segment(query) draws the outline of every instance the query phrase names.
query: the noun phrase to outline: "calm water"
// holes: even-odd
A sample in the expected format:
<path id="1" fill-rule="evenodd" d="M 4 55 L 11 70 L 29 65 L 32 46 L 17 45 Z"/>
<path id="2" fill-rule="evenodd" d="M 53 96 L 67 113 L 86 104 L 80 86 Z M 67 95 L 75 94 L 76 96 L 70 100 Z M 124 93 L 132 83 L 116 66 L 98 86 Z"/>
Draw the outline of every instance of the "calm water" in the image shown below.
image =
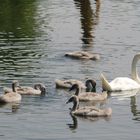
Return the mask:
<path id="1" fill-rule="evenodd" d="M 140 35 L 140 0 L 108 0 L 98 3 L 88 0 L 62 0 L 26 0 L 22 1 L 16 0 L 0 0 L 0 85 L 0 90 L 3 94 L 3 87 L 7 86 L 10 87 L 13 79 L 18 79 L 21 85 L 27 85 L 31 86 L 37 82 L 41 82 L 45 84 L 47 88 L 47 93 L 45 97 L 27 96 L 23 96 L 23 100 L 19 106 L 12 105 L 0 106 L 0 139 L 7 140 L 47 140 L 67 139 L 80 140 L 90 139 L 103 140 L 116 140 L 121 139 L 126 140 L 139 140 L 140 135 L 139 131 L 140 125 L 140 100 L 139 91 L 136 96 L 128 97 L 115 96 L 111 95 L 107 102 L 102 105 L 102 107 L 112 107 L 113 113 L 111 118 L 100 118 L 92 119 L 72 118 L 69 114 L 69 108 L 72 104 L 65 105 L 66 101 L 70 96 L 67 90 L 55 90 L 55 79 L 65 79 L 74 78 L 83 81 L 89 77 L 95 79 L 97 82 L 97 91 L 101 92 L 100 73 L 103 72 L 108 78 L 110 80 L 118 76 L 130 76 L 130 69 L 133 56 L 140 51 L 139 47 L 140 41 L 139 37 Z M 76 50 L 85 50 L 91 52 L 95 52 L 101 54 L 101 60 L 97 61 L 86 61 L 72 60 L 64 57 L 65 52 L 74 51 Z"/>

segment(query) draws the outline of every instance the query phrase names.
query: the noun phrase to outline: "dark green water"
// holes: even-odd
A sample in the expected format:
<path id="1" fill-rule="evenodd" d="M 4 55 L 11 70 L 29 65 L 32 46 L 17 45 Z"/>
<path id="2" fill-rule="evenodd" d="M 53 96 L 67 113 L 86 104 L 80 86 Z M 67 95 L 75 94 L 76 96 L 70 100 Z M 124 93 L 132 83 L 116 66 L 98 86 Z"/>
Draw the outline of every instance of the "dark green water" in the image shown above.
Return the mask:
<path id="1" fill-rule="evenodd" d="M 69 108 L 72 104 L 66 105 L 65 103 L 70 96 L 67 90 L 59 90 L 55 89 L 55 79 L 67 79 L 72 78 L 84 81 L 88 78 L 94 78 L 97 82 L 97 91 L 101 92 L 100 72 L 103 72 L 110 81 L 116 77 L 121 76 L 130 77 L 131 67 L 131 63 L 134 55 L 140 51 L 139 47 L 140 41 L 139 37 L 140 33 L 139 27 L 140 23 L 140 2 L 137 0 L 132 1 L 128 0 L 121 1 L 112 0 L 100 1 L 100 3 L 95 3 L 95 1 L 86 0 L 73 0 L 67 1 L 53 0 L 0 0 L 0 85 L 0 92 L 3 93 L 3 87 L 10 87 L 12 80 L 16 79 L 19 80 L 20 84 L 25 86 L 27 85 L 31 86 L 37 82 L 41 82 L 45 84 L 47 88 L 47 93 L 44 97 L 28 96 L 23 96 L 21 104 L 17 107 L 9 105 L 3 106 L 0 107 L 0 139 L 7 140 L 11 139 L 12 140 L 55 140 L 59 139 L 88 140 L 116 140 L 121 139 L 126 140 L 139 140 L 140 116 L 140 98 L 139 94 L 129 97 L 115 96 L 111 95 L 103 107 L 111 107 L 113 111 L 111 118 L 97 118 L 92 120 L 80 118 L 72 118 L 69 114 Z M 91 52 L 99 53 L 101 56 L 101 60 L 97 61 L 86 61 L 72 60 L 64 57 L 64 53 L 78 50 L 85 50 Z"/>

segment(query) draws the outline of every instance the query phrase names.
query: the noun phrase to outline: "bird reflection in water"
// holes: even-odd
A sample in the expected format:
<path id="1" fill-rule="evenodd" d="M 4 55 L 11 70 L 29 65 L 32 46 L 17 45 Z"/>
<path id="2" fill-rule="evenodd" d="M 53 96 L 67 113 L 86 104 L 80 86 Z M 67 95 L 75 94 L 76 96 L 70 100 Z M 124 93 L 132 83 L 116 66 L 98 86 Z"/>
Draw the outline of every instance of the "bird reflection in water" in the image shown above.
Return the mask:
<path id="1" fill-rule="evenodd" d="M 12 112 L 13 113 L 17 113 L 17 112 L 19 108 L 19 104 L 14 104 L 11 106 Z"/>
<path id="2" fill-rule="evenodd" d="M 19 103 L 8 103 L 6 104 L 0 104 L 0 109 L 5 109 L 3 110 L 7 109 L 5 110 L 9 109 L 8 110 L 10 109 L 12 113 L 17 113 L 18 110 L 20 105 Z M 8 112 L 10 111 L 6 112 L 6 113 L 10 113 Z"/>
<path id="3" fill-rule="evenodd" d="M 117 98 L 119 100 L 126 100 L 130 99 L 130 106 L 131 112 L 133 115 L 133 120 L 138 121 L 140 121 L 140 110 L 138 110 L 138 106 L 137 99 L 138 98 L 140 93 L 140 89 L 136 89 L 136 90 L 125 91 L 117 92 L 111 92 L 110 95 L 112 98 Z"/>
<path id="4" fill-rule="evenodd" d="M 77 118 L 73 115 L 70 114 L 70 115 L 72 119 L 72 123 L 68 123 L 67 125 L 69 126 L 70 130 L 74 130 L 77 129 L 78 125 L 78 123 Z"/>
<path id="5" fill-rule="evenodd" d="M 70 114 L 70 115 L 72 119 L 72 123 L 69 123 L 67 124 L 70 130 L 73 131 L 77 129 L 78 127 L 78 120 L 77 119 L 81 120 L 82 121 L 86 121 L 95 122 L 101 119 L 104 119 L 106 121 L 110 121 L 111 117 L 112 116 L 104 117 L 87 117 L 77 116 Z"/>
<path id="6" fill-rule="evenodd" d="M 135 89 L 133 90 L 126 90 L 122 91 L 118 92 L 120 91 L 116 92 L 111 92 L 109 93 L 112 98 L 115 98 L 119 100 L 125 100 L 131 98 L 132 96 L 136 96 L 139 92 L 140 94 L 140 90 L 139 89 Z"/>
<path id="7" fill-rule="evenodd" d="M 132 96 L 131 98 L 130 96 L 130 101 L 131 111 L 134 117 L 133 120 L 138 121 L 140 121 L 140 109 L 138 109 L 137 101 L 135 100 L 137 100 L 137 96 Z"/>
<path id="8" fill-rule="evenodd" d="M 75 2 L 75 6 L 76 4 L 77 9 L 80 9 L 81 19 L 81 27 L 83 36 L 81 40 L 83 41 L 83 45 L 87 47 L 88 46 L 93 46 L 93 38 L 96 36 L 92 34 L 94 33 L 93 32 L 96 24 L 97 26 L 99 18 L 100 4 L 100 0 L 96 0 L 96 2 L 95 11 L 93 11 L 90 1 L 91 0 L 74 0 Z"/>

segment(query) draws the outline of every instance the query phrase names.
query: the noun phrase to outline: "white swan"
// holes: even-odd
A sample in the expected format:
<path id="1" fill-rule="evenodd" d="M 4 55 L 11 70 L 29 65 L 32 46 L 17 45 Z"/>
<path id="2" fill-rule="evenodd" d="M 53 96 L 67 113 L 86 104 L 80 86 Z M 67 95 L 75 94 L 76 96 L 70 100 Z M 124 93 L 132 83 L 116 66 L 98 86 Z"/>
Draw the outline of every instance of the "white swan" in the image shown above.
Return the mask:
<path id="1" fill-rule="evenodd" d="M 118 77 L 113 80 L 110 82 L 109 83 L 103 74 L 101 74 L 101 78 L 102 86 L 103 90 L 110 91 L 119 91 L 130 90 L 139 89 L 140 87 L 140 79 L 137 73 L 137 70 L 136 65 L 138 61 L 140 58 L 140 53 L 139 53 L 135 55 L 132 62 L 131 69 L 131 73 L 132 79 L 127 77 Z"/>

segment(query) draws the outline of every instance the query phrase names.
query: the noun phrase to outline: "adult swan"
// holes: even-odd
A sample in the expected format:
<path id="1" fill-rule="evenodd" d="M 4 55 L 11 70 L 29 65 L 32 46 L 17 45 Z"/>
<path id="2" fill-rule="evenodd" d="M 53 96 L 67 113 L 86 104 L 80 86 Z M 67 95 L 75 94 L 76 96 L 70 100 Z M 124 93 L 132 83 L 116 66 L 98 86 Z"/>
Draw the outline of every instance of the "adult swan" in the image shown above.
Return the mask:
<path id="1" fill-rule="evenodd" d="M 137 73 L 137 70 L 136 65 L 138 61 L 140 58 L 140 53 L 139 53 L 135 55 L 132 62 L 131 69 L 131 73 L 132 79 L 127 77 L 118 77 L 113 80 L 110 82 L 109 83 L 103 74 L 101 74 L 101 76 L 102 86 L 103 90 L 110 91 L 121 91 L 128 90 L 132 90 L 140 88 L 140 79 Z"/>

